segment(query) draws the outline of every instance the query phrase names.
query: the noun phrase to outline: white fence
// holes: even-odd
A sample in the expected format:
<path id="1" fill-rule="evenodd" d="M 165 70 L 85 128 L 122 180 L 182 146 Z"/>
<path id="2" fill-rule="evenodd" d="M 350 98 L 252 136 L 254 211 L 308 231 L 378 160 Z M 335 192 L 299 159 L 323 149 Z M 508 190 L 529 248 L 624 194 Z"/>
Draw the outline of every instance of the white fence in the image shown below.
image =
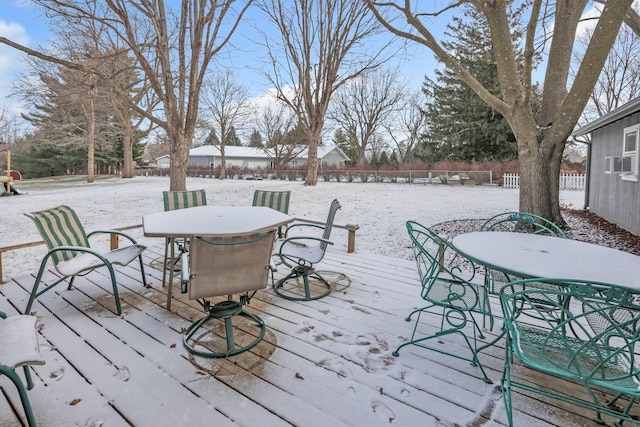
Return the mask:
<path id="1" fill-rule="evenodd" d="M 586 175 L 582 174 L 560 174 L 559 190 L 576 190 L 578 191 L 585 190 L 586 180 Z M 503 174 L 503 188 L 519 188 L 519 174 Z"/>

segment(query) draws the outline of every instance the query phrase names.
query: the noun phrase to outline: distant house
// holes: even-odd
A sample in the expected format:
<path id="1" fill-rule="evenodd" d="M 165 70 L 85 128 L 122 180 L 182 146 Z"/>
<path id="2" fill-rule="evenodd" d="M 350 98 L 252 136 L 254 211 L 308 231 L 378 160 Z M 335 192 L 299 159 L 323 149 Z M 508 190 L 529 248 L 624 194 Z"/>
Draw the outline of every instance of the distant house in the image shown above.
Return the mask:
<path id="1" fill-rule="evenodd" d="M 640 98 L 637 98 L 590 123 L 574 131 L 572 135 L 576 141 L 584 142 L 581 137 L 591 133 L 591 141 L 588 146 L 586 204 L 591 211 L 604 218 L 635 234 L 640 235 L 640 105 Z"/>
<path id="2" fill-rule="evenodd" d="M 334 167 L 341 168 L 345 167 L 350 158 L 337 146 L 322 146 L 318 148 L 317 153 L 319 165 L 321 168 L 330 167 Z M 303 164 L 307 164 L 308 153 L 306 149 L 299 156 Z"/>
<path id="3" fill-rule="evenodd" d="M 273 155 L 263 149 L 243 146 L 225 146 L 225 161 L 227 167 L 234 166 L 252 169 L 265 168 L 273 168 Z M 195 167 L 207 167 L 214 168 L 219 166 L 221 161 L 221 156 L 219 146 L 213 145 L 206 145 L 194 148 L 189 151 L 188 166 Z M 318 148 L 318 160 L 321 167 L 336 167 L 340 168 L 344 167 L 349 158 L 339 147 L 333 146 L 324 146 Z M 292 167 L 307 165 L 307 150 L 305 150 L 287 164 Z M 169 169 L 169 154 L 156 159 L 158 168 L 165 169 Z"/>

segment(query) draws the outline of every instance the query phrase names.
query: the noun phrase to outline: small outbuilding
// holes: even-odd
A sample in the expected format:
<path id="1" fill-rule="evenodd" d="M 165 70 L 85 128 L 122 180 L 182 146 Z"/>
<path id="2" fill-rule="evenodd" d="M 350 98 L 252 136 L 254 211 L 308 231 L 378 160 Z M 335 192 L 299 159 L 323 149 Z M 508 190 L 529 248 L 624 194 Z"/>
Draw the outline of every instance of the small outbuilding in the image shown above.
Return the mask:
<path id="1" fill-rule="evenodd" d="M 603 218 L 635 234 L 640 235 L 640 136 L 640 98 L 637 98 L 573 132 L 572 136 L 576 141 L 588 144 L 587 168 L 586 205 L 591 211 Z M 590 141 L 584 139 L 587 134 L 591 135 Z"/>

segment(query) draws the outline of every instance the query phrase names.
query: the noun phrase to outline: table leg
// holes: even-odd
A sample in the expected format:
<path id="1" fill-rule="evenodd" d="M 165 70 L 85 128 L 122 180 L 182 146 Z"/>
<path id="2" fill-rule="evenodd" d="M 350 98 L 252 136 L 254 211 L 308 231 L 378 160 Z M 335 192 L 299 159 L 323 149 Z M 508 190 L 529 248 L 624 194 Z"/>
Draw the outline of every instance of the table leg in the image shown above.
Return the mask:
<path id="1" fill-rule="evenodd" d="M 173 281 L 174 271 L 174 267 L 175 251 L 173 238 L 171 238 L 171 244 L 170 242 L 171 249 L 170 264 L 169 281 L 168 286 L 167 305 L 167 309 L 170 310 L 171 306 L 172 293 Z"/>

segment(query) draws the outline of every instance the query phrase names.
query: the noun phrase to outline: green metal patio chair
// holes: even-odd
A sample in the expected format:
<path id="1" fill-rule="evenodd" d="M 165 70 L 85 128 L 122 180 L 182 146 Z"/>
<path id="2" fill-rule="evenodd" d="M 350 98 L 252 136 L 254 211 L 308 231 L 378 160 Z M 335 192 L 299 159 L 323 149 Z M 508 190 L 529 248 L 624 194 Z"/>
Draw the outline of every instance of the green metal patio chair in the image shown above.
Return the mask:
<path id="1" fill-rule="evenodd" d="M 475 267 L 471 261 L 464 258 L 446 241 L 428 228 L 414 221 L 408 221 L 406 225 L 413 248 L 416 263 L 422 287 L 421 296 L 429 305 L 412 311 L 405 320 L 409 322 L 415 313 L 417 316 L 410 340 L 400 345 L 392 354 L 398 357 L 400 349 L 408 345 L 414 345 L 471 362 L 475 366 L 479 366 L 486 384 L 491 382 L 478 358 L 478 337 L 483 340 L 484 336 L 474 314 L 490 318 L 490 327 L 493 327 L 493 317 L 489 303 L 487 290 L 483 283 L 474 283 Z M 442 337 L 449 334 L 460 335 L 471 352 L 470 357 L 463 356 L 441 344 Z M 432 333 L 424 334 L 424 325 L 421 326 L 420 317 L 425 313 L 440 315 L 440 327 Z M 459 263 L 464 261 L 469 263 L 467 268 L 461 268 Z M 444 261 L 451 258 L 457 264 L 451 265 Z M 431 341 L 431 346 L 426 342 Z"/>
<path id="2" fill-rule="evenodd" d="M 209 239 L 205 237 L 192 236 L 189 251 L 182 254 L 182 291 L 189 294 L 189 299 L 197 299 L 207 315 L 192 324 L 183 335 L 183 343 L 189 352 L 205 357 L 216 358 L 231 356 L 248 350 L 258 344 L 265 335 L 266 327 L 264 321 L 258 316 L 243 309 L 257 291 L 266 287 L 268 282 L 268 273 L 275 230 L 247 236 Z M 213 303 L 206 299 L 215 296 L 227 296 L 227 300 Z M 249 320 L 240 327 L 234 327 L 234 321 L 240 322 L 241 318 Z M 237 301 L 232 298 L 233 294 L 242 294 Z M 241 333 L 242 337 L 235 336 Z"/>
<path id="3" fill-rule="evenodd" d="M 126 266 L 137 258 L 139 262 L 143 285 L 147 286 L 142 257 L 142 252 L 147 248 L 137 243 L 130 235 L 114 230 L 96 230 L 87 234 L 73 209 L 67 206 L 63 205 L 45 210 L 24 214 L 33 220 L 41 236 L 49 249 L 41 263 L 25 312 L 29 313 L 35 298 L 50 290 L 56 285 L 70 278 L 67 289 L 71 289 L 76 276 L 83 276 L 100 267 L 106 267 L 109 273 L 115 300 L 117 314 L 122 315 L 121 307 L 113 265 Z M 121 236 L 129 241 L 131 245 L 105 252 L 100 252 L 91 248 L 89 240 L 93 235 L 108 234 Z M 49 259 L 51 259 L 55 270 L 61 277 L 53 283 L 40 290 L 39 289 Z"/>
<path id="4" fill-rule="evenodd" d="M 525 233 L 547 235 L 562 238 L 567 238 L 565 232 L 554 223 L 540 216 L 531 213 L 523 212 L 506 212 L 494 216 L 486 220 L 481 226 L 480 231 L 520 232 Z M 485 268 L 485 278 L 487 286 L 491 293 L 498 293 L 501 286 L 511 281 L 517 280 L 521 278 L 497 270 Z"/>
<path id="5" fill-rule="evenodd" d="M 207 203 L 205 189 L 200 190 L 184 191 L 164 191 L 163 196 L 164 210 L 168 211 L 206 205 Z M 166 276 L 167 270 L 172 269 L 176 272 L 180 271 L 177 265 L 180 260 L 181 253 L 187 250 L 187 246 L 188 242 L 171 238 L 166 238 L 163 265 L 163 273 L 162 286 L 166 286 Z M 169 259 L 169 248 L 172 248 L 175 243 L 178 248 L 178 255 Z M 170 309 L 171 303 L 171 293 L 168 292 L 167 309 Z"/>
<path id="6" fill-rule="evenodd" d="M 33 388 L 33 384 L 29 369 L 29 365 L 44 365 L 45 361 L 39 350 L 36 328 L 37 317 L 28 315 L 22 315 L 7 317 L 6 313 L 0 312 L 0 375 L 6 375 L 14 384 L 19 394 L 29 427 L 35 427 L 36 423 L 32 408 L 26 391 Z M 26 388 L 15 370 L 22 366 L 27 384 Z"/>
<path id="7" fill-rule="evenodd" d="M 285 299 L 301 301 L 317 300 L 331 294 L 332 285 L 318 273 L 314 266 L 323 259 L 328 245 L 334 244 L 329 240 L 331 234 L 336 213 L 342 207 L 337 200 L 332 200 L 325 224 L 321 225 L 311 223 L 307 223 L 299 219 L 287 228 L 287 237 L 279 245 L 277 252 L 282 264 L 292 269 L 288 275 L 274 283 L 274 292 Z M 293 236 L 289 232 L 300 227 L 309 227 L 322 230 L 322 236 L 297 235 Z"/>
<path id="8" fill-rule="evenodd" d="M 605 417 L 611 417 L 619 427 L 625 420 L 637 426 L 639 414 L 635 403 L 640 397 L 640 364 L 638 360 L 638 349 L 640 337 L 640 291 L 613 285 L 605 285 L 591 282 L 536 278 L 510 282 L 501 288 L 500 297 L 507 334 L 505 360 L 502 381 L 503 397 L 509 425 L 514 425 L 511 389 L 517 388 L 592 410 L 597 424 L 605 424 Z M 547 374 L 566 379 L 584 388 L 586 393 L 571 394 L 571 386 L 549 389 L 546 384 L 527 381 L 521 376 L 510 375 L 515 364 L 514 355 L 524 365 Z M 541 282 L 548 284 L 545 289 L 529 285 Z M 540 301 L 544 301 L 542 310 Z"/>

